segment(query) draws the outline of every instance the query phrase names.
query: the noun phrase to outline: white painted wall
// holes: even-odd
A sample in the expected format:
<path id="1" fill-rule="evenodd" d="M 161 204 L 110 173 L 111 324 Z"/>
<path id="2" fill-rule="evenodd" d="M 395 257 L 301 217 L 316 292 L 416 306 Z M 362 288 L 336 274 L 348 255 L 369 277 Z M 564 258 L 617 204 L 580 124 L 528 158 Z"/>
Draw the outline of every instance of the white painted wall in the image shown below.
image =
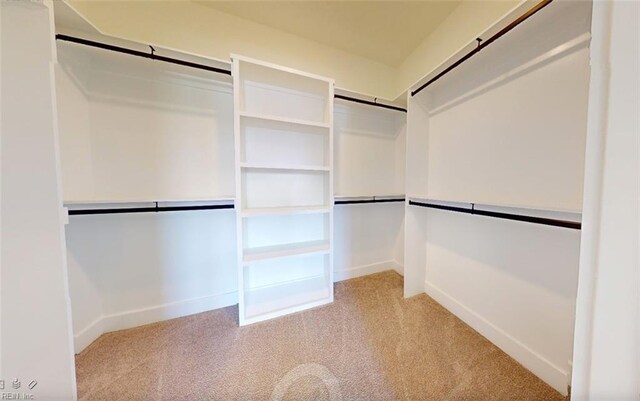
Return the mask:
<path id="1" fill-rule="evenodd" d="M 76 351 L 81 350 L 104 331 L 111 331 L 226 306 L 236 303 L 237 276 L 235 269 L 235 214 L 233 210 L 212 210 L 151 214 L 71 216 L 67 229 L 70 290 L 72 305 L 74 334 L 76 338 Z"/>
<path id="2" fill-rule="evenodd" d="M 418 212 L 425 214 L 426 226 L 426 260 L 425 289 L 427 293 L 542 379 L 561 392 L 566 393 L 571 357 L 580 232 L 573 230 L 442 211 L 422 209 Z"/>
<path id="3" fill-rule="evenodd" d="M 181 68 L 60 43 L 61 65 L 56 74 L 59 93 L 60 137 L 65 200 L 144 200 L 227 197 L 234 194 L 233 160 L 232 93 L 224 82 L 211 82 L 209 73 L 202 75 Z M 76 353 L 104 332 L 236 304 L 235 213 L 229 210 L 126 215 L 72 216 L 67 227 L 70 288 Z M 403 193 L 404 155 L 404 113 L 345 103 L 336 106 L 340 113 L 335 125 L 336 192 L 340 195 L 387 195 Z M 404 210 L 401 203 L 389 204 L 336 206 L 335 211 L 335 279 L 339 280 L 389 269 L 402 270 L 403 228 Z M 300 154 L 300 164 L 321 163 L 322 155 Z M 274 146 L 275 156 L 280 151 L 273 143 L 254 136 L 251 142 L 259 146 Z"/>
<path id="4" fill-rule="evenodd" d="M 447 61 L 452 54 L 468 46 L 470 42 L 474 46 L 476 38 L 491 36 L 484 33 L 486 29 L 505 17 L 510 16 L 509 22 L 517 17 L 533 6 L 534 2 L 525 0 L 506 0 L 502 1 L 464 1 L 459 4 L 448 17 L 415 48 L 398 67 L 396 73 L 396 97 L 402 96 L 406 90 L 420 80 L 428 73 Z"/>
<path id="5" fill-rule="evenodd" d="M 1 264 L 1 339 L 0 370 L 8 390 L 16 377 L 21 383 L 20 393 L 32 393 L 35 399 L 49 399 L 72 400 L 76 398 L 75 374 L 65 252 L 65 240 L 58 160 L 57 129 L 53 67 L 56 57 L 53 35 L 52 5 L 50 1 L 38 2 L 1 2 L 2 93 L 1 160 L 2 201 L 1 206 L 2 223 Z M 26 387 L 34 379 L 39 383 L 32 391 Z"/>
<path id="6" fill-rule="evenodd" d="M 522 25 L 500 39 L 415 98 L 409 99 L 407 151 L 408 156 L 407 193 L 416 197 L 540 209 L 581 211 L 589 70 L 588 45 L 591 4 L 587 2 L 554 2 Z M 407 206 L 407 219 L 405 267 L 405 296 L 420 292 L 419 282 L 423 277 L 426 292 L 561 393 L 566 393 L 571 368 L 573 325 L 581 233 L 575 230 Z"/>
<path id="7" fill-rule="evenodd" d="M 219 75 L 59 41 L 60 67 L 56 73 L 60 95 L 60 121 L 64 194 L 65 200 L 84 201 L 111 200 L 207 199 L 232 196 L 234 192 L 233 169 L 233 137 L 225 134 L 233 129 L 231 84 L 226 76 Z"/>
<path id="8" fill-rule="evenodd" d="M 398 92 L 395 87 L 395 69 L 382 63 L 276 29 L 225 13 L 195 2 L 177 2 L 169 1 L 146 3 L 131 1 L 114 2 L 102 1 L 93 2 L 71 1 L 70 5 L 99 29 L 102 34 L 143 43 L 155 44 L 168 48 L 228 61 L 232 52 L 329 77 L 335 78 L 337 87 L 390 99 Z"/>
<path id="9" fill-rule="evenodd" d="M 583 231 L 576 315 L 572 399 L 581 401 L 592 400 L 638 400 L 640 396 L 640 330 L 639 209 L 639 185 L 640 179 L 639 150 L 640 122 L 638 112 L 640 108 L 640 72 L 639 37 L 640 5 L 636 2 L 595 2 L 592 27 L 593 41 L 591 52 L 592 75 L 589 102 L 589 113 Z"/>
<path id="10" fill-rule="evenodd" d="M 338 281 L 359 276 L 392 269 L 402 274 L 403 265 L 404 234 L 403 230 L 404 214 L 403 202 L 397 203 L 336 205 L 334 211 L 334 279 Z"/>
<path id="11" fill-rule="evenodd" d="M 404 188 L 406 121 L 406 113 L 341 101 L 336 101 L 334 115 L 335 125 L 335 196 L 375 196 L 404 194 Z"/>

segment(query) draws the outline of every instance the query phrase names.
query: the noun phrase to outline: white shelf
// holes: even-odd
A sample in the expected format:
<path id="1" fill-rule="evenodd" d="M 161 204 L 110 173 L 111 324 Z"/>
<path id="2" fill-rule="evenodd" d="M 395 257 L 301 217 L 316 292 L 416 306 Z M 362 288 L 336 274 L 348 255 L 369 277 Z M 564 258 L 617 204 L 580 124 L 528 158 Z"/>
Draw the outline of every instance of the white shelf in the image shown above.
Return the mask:
<path id="1" fill-rule="evenodd" d="M 446 206 L 457 207 L 464 209 L 471 210 L 473 204 L 473 208 L 478 211 L 488 211 L 506 213 L 536 217 L 555 219 L 559 219 L 577 222 L 582 221 L 582 214 L 580 210 L 557 209 L 522 206 L 516 205 L 480 203 L 465 201 L 453 201 L 438 199 L 412 197 L 408 197 L 410 201 Z"/>
<path id="2" fill-rule="evenodd" d="M 105 199 L 69 200 L 65 200 L 62 202 L 66 205 L 81 204 L 104 204 L 127 203 L 174 202 L 217 202 L 228 201 L 233 202 L 235 198 L 230 195 L 228 196 L 224 196 L 212 198 L 201 197 L 195 198 L 165 199 Z"/>
<path id="3" fill-rule="evenodd" d="M 261 164 L 241 163 L 241 168 L 246 169 L 253 169 L 276 170 L 304 171 L 330 171 L 330 167 L 323 166 L 301 165 L 272 164 Z"/>
<path id="4" fill-rule="evenodd" d="M 259 114 L 242 111 L 238 115 L 243 119 L 254 119 L 266 121 L 271 121 L 281 123 L 310 127 L 326 128 L 326 129 L 330 128 L 330 124 L 326 122 L 320 122 L 298 119 L 284 117 L 273 115 Z"/>
<path id="5" fill-rule="evenodd" d="M 330 245 L 328 240 L 321 240 L 319 241 L 313 241 L 273 246 L 244 249 L 243 253 L 244 255 L 243 261 L 246 264 L 263 260 L 281 258 L 299 255 L 324 254 L 330 252 Z"/>
<path id="6" fill-rule="evenodd" d="M 276 285 L 254 289 L 244 289 L 245 315 L 244 317 L 247 323 L 251 323 L 276 317 L 328 303 L 332 301 L 331 288 L 327 276 L 320 276 L 307 279 L 294 281 Z"/>
<path id="7" fill-rule="evenodd" d="M 239 322 L 241 326 L 277 317 L 332 302 L 333 298 L 332 216 L 333 206 L 333 81 L 290 69 L 233 55 L 233 64 L 236 156 L 235 160 L 237 207 L 237 251 L 239 275 Z"/>
<path id="8" fill-rule="evenodd" d="M 240 212 L 241 216 L 246 217 L 256 216 L 277 215 L 311 214 L 322 213 L 330 213 L 330 206 L 303 206 L 301 207 L 285 207 L 265 208 L 261 208 L 245 209 Z"/>

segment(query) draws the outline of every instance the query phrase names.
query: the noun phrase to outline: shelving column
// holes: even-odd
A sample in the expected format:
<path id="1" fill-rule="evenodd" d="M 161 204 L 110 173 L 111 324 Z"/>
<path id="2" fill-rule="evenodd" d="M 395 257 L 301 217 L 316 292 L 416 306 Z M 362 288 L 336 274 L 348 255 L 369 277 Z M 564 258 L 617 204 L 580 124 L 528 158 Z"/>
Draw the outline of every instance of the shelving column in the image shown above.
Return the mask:
<path id="1" fill-rule="evenodd" d="M 235 154 L 238 268 L 239 308 L 239 323 L 245 325 L 273 318 L 328 303 L 333 302 L 333 148 L 333 80 L 233 54 Z"/>

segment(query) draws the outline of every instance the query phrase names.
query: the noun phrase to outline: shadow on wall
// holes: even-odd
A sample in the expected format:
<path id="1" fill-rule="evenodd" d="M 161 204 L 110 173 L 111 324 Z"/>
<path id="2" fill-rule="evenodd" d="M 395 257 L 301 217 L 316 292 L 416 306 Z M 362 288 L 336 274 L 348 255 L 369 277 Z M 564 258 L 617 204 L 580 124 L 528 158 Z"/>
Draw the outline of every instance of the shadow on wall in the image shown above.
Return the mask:
<path id="1" fill-rule="evenodd" d="M 70 287 L 74 333 L 78 335 L 102 317 L 110 318 L 106 330 L 133 326 L 149 322 L 150 316 L 157 320 L 176 317 L 175 311 L 180 310 L 185 314 L 199 312 L 198 308 L 215 302 L 215 298 L 237 290 L 235 224 L 235 214 L 233 210 L 206 211 L 90 216 L 74 216 L 66 228 Z M 162 309 L 168 304 L 172 304 L 173 309 Z M 149 315 L 145 314 L 146 310 L 151 310 Z M 162 316 L 165 311 L 171 315 Z"/>
<path id="2" fill-rule="evenodd" d="M 446 211 L 429 210 L 427 220 L 427 258 L 436 263 L 441 261 L 448 263 L 460 258 L 487 269 L 493 270 L 522 282 L 542 288 L 557 296 L 573 301 L 575 297 L 577 278 L 580 238 L 580 231 L 576 230 L 503 220 L 480 216 L 469 216 Z M 439 255 L 433 258 L 436 248 Z"/>

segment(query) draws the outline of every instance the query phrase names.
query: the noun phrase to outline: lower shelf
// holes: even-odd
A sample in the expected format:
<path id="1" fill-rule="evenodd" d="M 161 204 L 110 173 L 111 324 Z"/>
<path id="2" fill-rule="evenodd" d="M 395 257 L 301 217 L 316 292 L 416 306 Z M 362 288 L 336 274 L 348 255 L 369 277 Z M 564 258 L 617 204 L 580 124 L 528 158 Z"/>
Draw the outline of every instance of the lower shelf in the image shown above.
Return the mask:
<path id="1" fill-rule="evenodd" d="M 318 241 L 311 241 L 289 244 L 274 246 L 270 246 L 255 248 L 249 248 L 244 250 L 244 256 L 243 261 L 246 263 L 263 260 L 280 258 L 299 255 L 304 255 L 324 253 L 328 253 L 330 248 L 328 240 L 320 240 Z"/>
<path id="2" fill-rule="evenodd" d="M 332 302 L 333 294 L 331 284 L 327 276 L 318 276 L 312 278 L 290 282 L 283 284 L 249 290 L 245 290 L 244 295 L 244 321 L 240 324 L 247 324 L 269 319 L 287 314 Z"/>

